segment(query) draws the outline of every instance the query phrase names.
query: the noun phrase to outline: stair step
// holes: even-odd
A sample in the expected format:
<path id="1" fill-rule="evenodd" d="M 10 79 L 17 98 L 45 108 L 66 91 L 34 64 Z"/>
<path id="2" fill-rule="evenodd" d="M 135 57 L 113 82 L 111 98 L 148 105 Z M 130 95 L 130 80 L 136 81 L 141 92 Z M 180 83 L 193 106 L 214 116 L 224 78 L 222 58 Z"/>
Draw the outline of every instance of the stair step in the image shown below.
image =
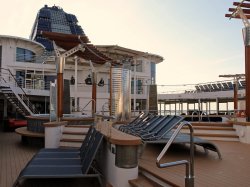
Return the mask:
<path id="1" fill-rule="evenodd" d="M 194 129 L 194 134 L 205 134 L 220 135 L 236 135 L 236 134 L 235 130 L 210 130 L 198 129 L 200 130 Z M 188 133 L 190 132 L 189 129 L 182 129 L 181 132 L 184 133 Z"/>
<path id="2" fill-rule="evenodd" d="M 198 126 L 205 126 L 220 127 L 233 127 L 233 123 L 229 122 L 191 122 L 191 123 L 193 127 Z"/>
<path id="3" fill-rule="evenodd" d="M 193 126 L 193 129 L 196 130 L 222 130 L 229 131 L 233 131 L 236 130 L 232 127 L 228 127 L 216 126 Z M 190 129 L 186 126 L 185 126 L 181 129 Z"/>
<path id="4" fill-rule="evenodd" d="M 194 133 L 194 136 L 198 136 L 201 137 L 199 136 L 206 137 L 220 137 L 233 138 L 237 138 L 239 137 L 235 134 L 221 134 L 217 133 L 219 134 L 215 134 L 201 133 Z"/>
<path id="5" fill-rule="evenodd" d="M 85 132 L 86 131 L 82 132 L 77 132 L 67 131 L 63 131 L 63 134 L 76 135 L 86 135 L 87 133 L 87 131 Z"/>
<path id="6" fill-rule="evenodd" d="M 163 186 L 158 184 L 155 182 L 150 180 L 144 176 L 140 174 L 139 175 L 137 179 L 129 180 L 129 184 L 133 187 L 163 187 Z"/>
<path id="7" fill-rule="evenodd" d="M 177 185 L 165 178 L 163 178 L 152 171 L 147 169 L 147 168 L 140 166 L 139 167 L 139 175 L 137 179 L 131 180 L 128 182 L 134 187 L 154 187 L 178 187 L 178 185 Z"/>
<path id="8" fill-rule="evenodd" d="M 83 142 L 83 140 L 86 136 L 87 135 L 79 134 L 75 134 L 65 133 L 67 134 L 63 133 L 62 135 L 62 139 L 73 139 L 80 140 L 80 138 Z"/>
<path id="9" fill-rule="evenodd" d="M 63 148 L 67 148 L 71 147 L 76 148 L 80 148 L 82 144 L 83 140 L 83 138 L 77 138 L 79 139 L 75 138 L 71 139 L 73 138 L 62 138 L 60 141 L 60 147 Z"/>
<path id="10" fill-rule="evenodd" d="M 199 137 L 203 139 L 210 140 L 226 141 L 237 141 L 237 142 L 239 141 L 239 137 L 235 134 L 220 134 L 216 133 L 218 134 L 201 133 L 194 133 L 194 136 Z"/>
<path id="11" fill-rule="evenodd" d="M 83 143 L 75 142 L 60 142 L 60 146 L 58 147 L 63 148 L 80 148 L 82 144 Z"/>
<path id="12" fill-rule="evenodd" d="M 75 139 L 67 138 L 63 138 L 59 141 L 62 142 L 71 142 L 82 143 L 83 139 Z"/>
<path id="13" fill-rule="evenodd" d="M 89 125 L 66 125 L 66 127 L 79 128 L 89 128 L 91 126 Z"/>
<path id="14" fill-rule="evenodd" d="M 84 125 L 68 125 L 64 127 L 64 131 L 70 133 L 68 132 L 77 133 L 84 133 L 86 134 L 90 126 Z"/>

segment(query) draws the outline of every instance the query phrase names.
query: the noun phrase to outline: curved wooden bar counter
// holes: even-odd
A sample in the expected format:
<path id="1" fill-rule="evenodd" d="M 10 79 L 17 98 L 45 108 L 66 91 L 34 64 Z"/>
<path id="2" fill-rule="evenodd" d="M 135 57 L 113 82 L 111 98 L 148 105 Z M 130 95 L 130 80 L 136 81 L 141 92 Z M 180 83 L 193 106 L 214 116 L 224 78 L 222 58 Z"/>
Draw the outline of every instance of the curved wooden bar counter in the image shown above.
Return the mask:
<path id="1" fill-rule="evenodd" d="M 112 123 L 105 122 L 101 122 L 97 124 L 96 129 L 101 132 L 110 143 L 117 145 L 138 145 L 142 144 L 141 138 L 131 135 L 125 133 L 121 131 L 120 131 L 112 126 Z"/>

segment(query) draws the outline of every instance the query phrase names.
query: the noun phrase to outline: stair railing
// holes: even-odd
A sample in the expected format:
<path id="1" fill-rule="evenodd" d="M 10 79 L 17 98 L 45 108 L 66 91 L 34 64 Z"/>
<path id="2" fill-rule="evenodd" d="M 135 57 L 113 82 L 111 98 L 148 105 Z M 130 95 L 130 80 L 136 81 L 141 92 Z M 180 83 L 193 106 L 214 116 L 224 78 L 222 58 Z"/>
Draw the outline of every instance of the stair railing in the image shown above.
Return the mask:
<path id="1" fill-rule="evenodd" d="M 193 133 L 193 128 L 191 124 L 189 122 L 185 121 L 181 123 L 174 132 L 173 134 L 157 158 L 157 159 L 156 163 L 157 167 L 162 168 L 170 167 L 180 165 L 185 165 L 186 167 L 186 168 L 185 187 L 194 187 L 194 152 Z M 173 142 L 176 137 L 179 133 L 183 126 L 185 126 L 186 124 L 189 128 L 190 132 L 190 155 L 189 161 L 185 160 L 181 160 L 173 162 L 164 163 L 160 163 L 160 162 L 162 158 L 165 154 L 170 146 Z"/>
<path id="2" fill-rule="evenodd" d="M 101 110 L 102 115 L 105 115 L 106 112 L 110 112 L 109 107 L 109 102 L 105 102 L 102 106 L 102 112 Z"/>
<path id="3" fill-rule="evenodd" d="M 91 103 L 94 102 L 94 108 L 95 106 L 95 100 L 93 99 L 91 99 L 81 110 L 82 113 L 86 107 Z M 95 109 L 96 108 L 92 109 L 92 117 L 94 117 L 94 113 Z"/>
<path id="4" fill-rule="evenodd" d="M 207 118 L 210 123 L 210 118 L 208 114 L 204 112 L 202 112 L 201 115 L 201 121 L 203 121 L 203 116 L 205 119 L 206 116 Z M 204 116 L 205 116 L 205 117 L 204 117 Z"/>
<path id="5" fill-rule="evenodd" d="M 24 105 L 24 107 L 31 115 L 33 114 L 37 114 L 39 113 L 35 107 L 34 108 L 31 102 L 30 102 L 28 97 L 26 93 L 23 89 L 18 83 L 18 82 L 14 76 L 9 69 L 4 68 L 0 68 L 0 70 L 3 70 L 8 72 L 9 77 L 9 81 L 7 82 L 1 74 L 2 79 L 12 90 L 12 91 L 16 96 L 19 100 L 19 101 L 24 103 L 28 108 L 27 109 Z M 10 81 L 12 80 L 14 81 L 14 87 L 18 87 L 20 89 L 22 93 L 21 94 L 20 93 L 21 97 L 18 96 L 18 93 L 15 93 L 15 90 L 14 92 L 13 87 L 11 83 L 13 83 L 13 82 Z"/>
<path id="6" fill-rule="evenodd" d="M 193 111 L 191 115 L 192 115 L 192 121 L 194 121 L 194 115 L 197 114 L 197 115 L 199 114 L 195 111 Z"/>

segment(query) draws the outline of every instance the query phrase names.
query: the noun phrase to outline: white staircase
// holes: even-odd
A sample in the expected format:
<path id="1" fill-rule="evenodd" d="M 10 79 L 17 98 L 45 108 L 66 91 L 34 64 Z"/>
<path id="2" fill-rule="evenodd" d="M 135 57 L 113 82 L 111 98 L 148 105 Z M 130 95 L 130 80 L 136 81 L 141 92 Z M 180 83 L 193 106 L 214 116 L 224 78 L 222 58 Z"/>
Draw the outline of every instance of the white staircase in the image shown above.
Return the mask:
<path id="1" fill-rule="evenodd" d="M 8 69 L 6 69 L 0 68 L 0 70 L 9 72 L 8 73 L 8 81 L 6 81 L 6 75 L 5 73 L 3 77 L 2 74 L 4 73 L 0 72 L 0 93 L 2 93 L 7 100 L 13 105 L 15 106 L 16 110 L 20 113 L 25 116 L 29 115 L 38 114 L 38 113 L 37 109 L 33 106 L 28 97 L 24 91 L 18 84 L 15 78 Z"/>

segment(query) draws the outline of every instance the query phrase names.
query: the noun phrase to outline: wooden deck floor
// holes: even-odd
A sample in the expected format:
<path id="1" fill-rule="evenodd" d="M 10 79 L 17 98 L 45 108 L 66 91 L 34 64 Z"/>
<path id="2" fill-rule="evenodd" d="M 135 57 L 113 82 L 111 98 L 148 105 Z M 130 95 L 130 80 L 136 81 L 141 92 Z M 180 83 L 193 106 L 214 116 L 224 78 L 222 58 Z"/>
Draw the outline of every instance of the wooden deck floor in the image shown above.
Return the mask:
<path id="1" fill-rule="evenodd" d="M 38 147 L 25 146 L 21 144 L 21 136 L 17 134 L 14 132 L 2 132 L 0 130 L 0 182 L 0 187 L 11 187 L 22 169 L 23 169 L 26 164 L 39 149 Z"/>
<path id="2" fill-rule="evenodd" d="M 195 153 L 194 167 L 195 177 L 195 186 L 198 187 L 250 187 L 250 144 L 245 144 L 238 142 L 233 142 L 213 141 L 219 148 L 222 154 L 222 160 L 219 160 L 217 154 L 213 152 L 209 151 L 209 154 L 205 154 L 203 150 L 198 148 Z M 180 186 L 184 186 L 185 178 L 184 180 L 185 172 L 185 166 L 175 166 L 175 167 L 159 169 L 156 165 L 156 159 L 159 154 L 164 146 L 165 145 L 154 145 L 150 144 L 152 145 L 148 145 L 140 160 L 140 166 L 147 169 L 163 178 L 168 180 Z M 173 145 L 170 149 L 164 158 L 162 162 L 174 161 L 179 160 L 188 159 L 189 154 L 189 150 L 187 147 L 179 145 Z"/>
<path id="3" fill-rule="evenodd" d="M 216 144 L 222 153 L 223 159 L 219 161 L 217 154 L 210 152 L 207 156 L 202 149 L 197 149 L 195 156 L 195 186 L 198 187 L 241 187 L 246 187 L 250 186 L 250 145 L 237 142 L 223 142 L 217 141 Z M 0 132 L 0 187 L 11 187 L 20 172 L 26 164 L 38 150 L 39 148 L 21 145 L 21 136 L 13 132 Z M 160 176 L 169 180 L 180 186 L 184 186 L 184 180 L 185 170 L 184 166 L 178 166 L 170 168 L 161 169 L 157 168 L 155 164 L 156 158 L 162 149 L 164 145 L 148 145 L 146 148 L 139 162 L 140 166 L 146 168 Z M 164 158 L 164 161 L 174 161 L 188 158 L 188 149 L 182 146 L 173 146 Z"/>

